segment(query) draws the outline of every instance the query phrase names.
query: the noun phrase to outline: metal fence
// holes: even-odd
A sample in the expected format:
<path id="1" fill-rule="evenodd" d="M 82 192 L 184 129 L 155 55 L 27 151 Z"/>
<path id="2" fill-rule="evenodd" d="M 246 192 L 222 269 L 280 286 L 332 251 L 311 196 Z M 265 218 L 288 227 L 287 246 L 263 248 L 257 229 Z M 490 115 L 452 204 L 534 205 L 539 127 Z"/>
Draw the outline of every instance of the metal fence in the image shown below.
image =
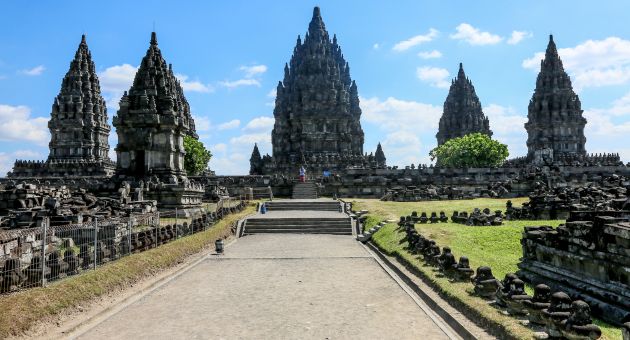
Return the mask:
<path id="1" fill-rule="evenodd" d="M 214 222 L 228 214 L 242 210 L 246 203 L 239 198 L 221 200 L 216 204 L 193 210 L 179 210 L 132 215 L 128 217 L 110 218 L 94 218 L 88 222 L 58 226 L 51 226 L 50 220 L 45 216 L 36 228 L 5 230 L 0 230 L 0 293 L 7 293 L 22 289 L 46 285 L 49 282 L 62 279 L 86 271 L 128 255 L 157 247 L 163 244 L 210 228 Z"/>

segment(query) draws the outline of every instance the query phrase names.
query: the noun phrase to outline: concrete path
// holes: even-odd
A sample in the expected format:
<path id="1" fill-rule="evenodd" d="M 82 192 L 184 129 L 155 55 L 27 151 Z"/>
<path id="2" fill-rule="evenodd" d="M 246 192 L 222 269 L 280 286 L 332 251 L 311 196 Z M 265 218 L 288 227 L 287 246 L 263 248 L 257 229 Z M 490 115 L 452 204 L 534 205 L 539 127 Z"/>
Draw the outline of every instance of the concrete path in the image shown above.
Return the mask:
<path id="1" fill-rule="evenodd" d="M 379 265 L 361 245 L 350 236 L 268 234 L 243 237 L 227 248 L 224 256 L 207 258 L 176 278 L 145 296 L 81 335 L 80 339 L 327 339 L 447 339 L 446 334 Z"/>

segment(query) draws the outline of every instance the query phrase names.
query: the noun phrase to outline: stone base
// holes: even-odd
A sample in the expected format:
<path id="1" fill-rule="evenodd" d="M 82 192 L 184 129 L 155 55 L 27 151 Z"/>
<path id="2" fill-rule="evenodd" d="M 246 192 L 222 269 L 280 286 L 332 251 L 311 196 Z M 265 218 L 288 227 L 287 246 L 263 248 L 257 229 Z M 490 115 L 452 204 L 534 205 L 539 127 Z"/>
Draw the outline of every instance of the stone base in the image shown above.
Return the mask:
<path id="1" fill-rule="evenodd" d="M 591 308 L 592 314 L 608 322 L 619 325 L 630 320 L 630 290 L 624 285 L 611 282 L 603 282 L 561 268 L 555 267 L 536 261 L 524 261 L 518 264 L 519 270 L 517 273 L 518 277 L 534 285 L 542 283 L 546 284 L 551 287 L 554 291 L 562 291 L 570 295 L 572 299 L 579 299 L 588 303 Z"/>
<path id="2" fill-rule="evenodd" d="M 199 188 L 195 188 L 187 187 L 181 184 L 170 184 L 166 185 L 162 185 L 152 189 L 144 193 L 145 199 L 156 200 L 158 203 L 158 209 L 161 210 L 186 209 L 201 208 L 203 195 L 205 191 L 203 187 Z"/>

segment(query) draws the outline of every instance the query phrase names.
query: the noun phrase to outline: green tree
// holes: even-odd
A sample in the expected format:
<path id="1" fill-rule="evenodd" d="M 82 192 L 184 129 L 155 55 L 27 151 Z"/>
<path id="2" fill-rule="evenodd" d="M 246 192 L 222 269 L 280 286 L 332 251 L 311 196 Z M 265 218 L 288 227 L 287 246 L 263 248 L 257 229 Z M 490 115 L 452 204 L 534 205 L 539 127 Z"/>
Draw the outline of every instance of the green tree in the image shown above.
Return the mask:
<path id="1" fill-rule="evenodd" d="M 203 172 L 207 167 L 208 163 L 212 156 L 212 153 L 206 149 L 203 143 L 194 138 L 190 136 L 184 136 L 184 147 L 186 154 L 184 158 L 184 167 L 188 175 L 197 175 Z"/>
<path id="2" fill-rule="evenodd" d="M 495 167 L 500 165 L 506 160 L 509 155 L 507 145 L 501 143 L 482 133 L 474 133 L 457 138 L 451 139 L 430 151 L 431 160 L 437 159 L 437 165 L 445 167 L 461 168 L 474 167 Z"/>

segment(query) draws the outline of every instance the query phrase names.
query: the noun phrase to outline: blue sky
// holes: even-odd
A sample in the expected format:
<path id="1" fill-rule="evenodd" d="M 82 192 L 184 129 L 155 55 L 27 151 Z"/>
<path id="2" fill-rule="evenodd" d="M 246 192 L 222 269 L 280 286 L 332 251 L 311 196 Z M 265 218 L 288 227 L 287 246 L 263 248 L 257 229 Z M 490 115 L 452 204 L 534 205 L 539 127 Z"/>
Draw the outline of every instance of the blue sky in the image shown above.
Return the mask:
<path id="1" fill-rule="evenodd" d="M 552 32 L 566 68 L 580 97 L 587 120 L 587 152 L 619 152 L 625 161 L 630 161 L 630 27 L 627 18 L 630 8 L 629 1 L 396 1 L 393 7 L 391 1 L 237 1 L 119 1 L 95 2 L 77 1 L 5 2 L 0 19 L 0 175 L 11 169 L 14 159 L 45 159 L 49 152 L 47 123 L 52 103 L 80 41 L 81 34 L 85 33 L 98 71 L 110 119 L 115 114 L 121 93 L 130 86 L 135 70 L 148 48 L 151 31 L 155 28 L 162 53 L 182 80 L 202 140 L 215 155 L 209 165 L 220 174 L 245 174 L 249 168 L 248 161 L 254 142 L 258 142 L 262 153 L 271 153 L 270 138 L 275 87 L 282 78 L 284 64 L 289 60 L 298 34 L 304 35 L 315 5 L 319 5 L 329 34 L 336 33 L 359 89 L 363 111 L 362 124 L 366 137 L 364 149 L 370 153 L 381 141 L 390 165 L 429 163 L 428 151 L 436 145 L 435 133 L 450 81 L 456 74 L 459 61 L 463 62 L 466 73 L 475 86 L 496 139 L 508 144 L 512 156 L 520 156 L 526 153 L 524 124 L 540 60 Z M 112 151 L 117 141 L 113 132 L 110 140 Z"/>

